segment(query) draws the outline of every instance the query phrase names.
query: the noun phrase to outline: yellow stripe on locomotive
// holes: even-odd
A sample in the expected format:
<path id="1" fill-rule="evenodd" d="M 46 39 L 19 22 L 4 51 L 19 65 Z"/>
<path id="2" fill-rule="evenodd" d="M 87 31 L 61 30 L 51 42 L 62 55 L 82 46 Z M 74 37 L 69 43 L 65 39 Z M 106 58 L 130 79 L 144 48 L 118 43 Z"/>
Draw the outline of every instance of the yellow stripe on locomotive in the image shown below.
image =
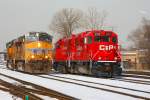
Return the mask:
<path id="1" fill-rule="evenodd" d="M 26 55 L 25 56 L 26 60 L 32 60 L 30 59 L 40 60 L 45 59 L 52 60 L 52 43 L 48 43 L 43 41 L 35 41 L 37 42 L 26 43 L 25 45 L 26 51 Z"/>

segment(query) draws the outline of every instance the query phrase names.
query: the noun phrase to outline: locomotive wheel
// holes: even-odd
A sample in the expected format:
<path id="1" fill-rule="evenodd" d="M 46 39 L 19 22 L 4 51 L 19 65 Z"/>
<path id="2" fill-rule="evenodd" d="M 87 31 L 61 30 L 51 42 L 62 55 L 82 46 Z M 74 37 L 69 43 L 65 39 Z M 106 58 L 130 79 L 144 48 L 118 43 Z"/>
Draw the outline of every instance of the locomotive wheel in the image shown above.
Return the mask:
<path id="1" fill-rule="evenodd" d="M 113 74 L 119 76 L 121 76 L 122 70 L 120 67 L 121 66 L 115 65 L 113 67 Z"/>
<path id="2" fill-rule="evenodd" d="M 111 69 L 108 73 L 108 77 L 112 78 L 114 75 L 114 66 L 111 66 Z"/>
<path id="3" fill-rule="evenodd" d="M 113 72 L 108 72 L 108 77 L 111 78 L 113 77 Z"/>
<path id="4" fill-rule="evenodd" d="M 32 73 L 32 69 L 29 63 L 25 63 L 24 66 L 24 71 L 30 73 Z"/>
<path id="5" fill-rule="evenodd" d="M 6 65 L 8 69 L 13 69 L 10 62 L 8 60 Z"/>
<path id="6" fill-rule="evenodd" d="M 77 64 L 75 64 L 74 67 L 74 73 L 76 74 L 80 74 L 79 69 Z"/>
<path id="7" fill-rule="evenodd" d="M 58 66 L 57 69 L 58 72 L 63 73 L 67 73 L 65 66 Z"/>
<path id="8" fill-rule="evenodd" d="M 24 63 L 22 62 L 18 62 L 17 65 L 17 70 L 22 71 L 24 71 Z"/>
<path id="9" fill-rule="evenodd" d="M 74 74 L 75 72 L 75 63 L 72 63 L 70 69 L 70 73 Z"/>

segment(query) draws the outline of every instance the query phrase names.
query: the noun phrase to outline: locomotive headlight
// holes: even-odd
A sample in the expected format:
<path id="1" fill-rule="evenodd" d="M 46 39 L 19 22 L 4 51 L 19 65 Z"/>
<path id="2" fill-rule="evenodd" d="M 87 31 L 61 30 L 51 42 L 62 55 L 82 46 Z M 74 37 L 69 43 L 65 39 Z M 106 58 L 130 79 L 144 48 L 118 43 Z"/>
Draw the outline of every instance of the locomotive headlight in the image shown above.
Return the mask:
<path id="1" fill-rule="evenodd" d="M 41 43 L 38 43 L 38 47 L 41 47 Z"/>
<path id="2" fill-rule="evenodd" d="M 103 59 L 101 58 L 103 57 L 99 57 L 99 60 Z"/>
<path id="3" fill-rule="evenodd" d="M 49 56 L 45 56 L 46 60 L 48 57 Z"/>
<path id="4" fill-rule="evenodd" d="M 119 58 L 115 57 L 114 60 L 117 60 Z"/>
<path id="5" fill-rule="evenodd" d="M 33 55 L 30 57 L 33 59 L 36 57 Z"/>

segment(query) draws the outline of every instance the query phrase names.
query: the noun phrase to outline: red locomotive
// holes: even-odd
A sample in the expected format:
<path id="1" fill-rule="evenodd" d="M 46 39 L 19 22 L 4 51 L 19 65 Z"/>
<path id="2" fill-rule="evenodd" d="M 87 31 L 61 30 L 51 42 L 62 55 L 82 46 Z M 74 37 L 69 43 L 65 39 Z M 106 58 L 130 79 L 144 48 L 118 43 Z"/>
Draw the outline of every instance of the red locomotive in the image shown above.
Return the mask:
<path id="1" fill-rule="evenodd" d="M 105 75 L 111 77 L 115 75 L 121 75 L 122 70 L 120 66 L 121 66 L 121 56 L 118 43 L 118 38 L 117 34 L 111 31 L 97 30 L 92 30 L 94 31 L 89 31 L 83 32 L 77 35 L 73 35 L 68 38 L 63 38 L 56 42 L 55 47 L 55 54 L 54 69 L 60 72 L 65 73 L 71 73 L 86 74 L 98 76 Z"/>

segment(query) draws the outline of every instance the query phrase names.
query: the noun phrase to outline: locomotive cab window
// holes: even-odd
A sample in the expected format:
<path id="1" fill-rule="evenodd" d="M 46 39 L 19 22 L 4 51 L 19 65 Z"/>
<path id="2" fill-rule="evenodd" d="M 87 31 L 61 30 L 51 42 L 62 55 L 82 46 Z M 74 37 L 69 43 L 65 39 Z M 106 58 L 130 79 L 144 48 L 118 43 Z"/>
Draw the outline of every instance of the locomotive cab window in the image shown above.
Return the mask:
<path id="1" fill-rule="evenodd" d="M 101 37 L 99 36 L 95 36 L 94 41 L 96 42 L 100 42 L 101 41 Z"/>
<path id="2" fill-rule="evenodd" d="M 42 34 L 39 34 L 39 40 L 42 41 L 52 42 L 52 37 L 49 35 L 44 33 L 40 33 Z"/>
<path id="3" fill-rule="evenodd" d="M 117 43 L 117 38 L 115 37 L 113 37 L 112 40 L 113 43 Z"/>
<path id="4" fill-rule="evenodd" d="M 26 41 L 37 41 L 38 39 L 38 37 L 36 33 L 32 33 L 32 32 L 28 34 L 26 34 L 25 39 L 26 37 Z"/>
<path id="5" fill-rule="evenodd" d="M 110 37 L 108 36 L 95 36 L 94 41 L 97 42 L 110 42 Z"/>
<path id="6" fill-rule="evenodd" d="M 110 41 L 110 37 L 108 36 L 102 36 L 102 41 L 105 42 L 109 42 Z"/>
<path id="7" fill-rule="evenodd" d="M 85 38 L 84 39 L 84 43 L 87 44 L 91 44 L 92 42 L 92 38 L 93 37 L 89 36 Z"/>

